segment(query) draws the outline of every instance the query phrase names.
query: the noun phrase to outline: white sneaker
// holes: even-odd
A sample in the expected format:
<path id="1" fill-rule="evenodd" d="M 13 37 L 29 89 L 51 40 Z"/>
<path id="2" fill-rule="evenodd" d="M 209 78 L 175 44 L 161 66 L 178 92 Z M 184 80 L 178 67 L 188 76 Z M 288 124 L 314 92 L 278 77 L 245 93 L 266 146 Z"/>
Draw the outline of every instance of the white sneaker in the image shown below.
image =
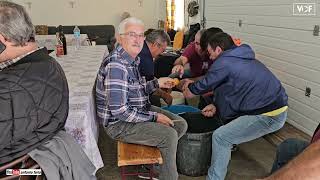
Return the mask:
<path id="1" fill-rule="evenodd" d="M 158 176 L 159 174 L 159 172 L 160 166 L 157 164 L 153 166 L 153 176 Z M 149 174 L 141 174 L 143 175 L 138 175 L 138 178 L 143 179 L 150 179 L 150 178 Z M 146 171 L 149 171 L 150 169 L 150 167 L 143 165 L 140 167 Z M 160 180 L 156 177 L 152 177 L 152 180 Z"/>
<path id="2" fill-rule="evenodd" d="M 138 178 L 143 179 L 150 179 L 150 176 L 146 175 L 138 175 Z M 152 180 L 160 180 L 158 178 L 154 177 L 152 177 Z"/>

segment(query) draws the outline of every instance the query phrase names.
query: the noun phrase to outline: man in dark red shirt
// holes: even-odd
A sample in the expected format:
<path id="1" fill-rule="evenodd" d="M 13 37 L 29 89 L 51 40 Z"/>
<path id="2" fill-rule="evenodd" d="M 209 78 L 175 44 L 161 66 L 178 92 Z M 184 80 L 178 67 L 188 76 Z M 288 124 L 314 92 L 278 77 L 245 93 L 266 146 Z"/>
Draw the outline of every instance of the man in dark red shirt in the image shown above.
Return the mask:
<path id="1" fill-rule="evenodd" d="M 272 175 L 262 180 L 276 180 L 274 179 L 280 180 L 293 179 L 297 180 L 312 179 L 319 179 L 320 175 L 320 140 L 319 142 L 320 136 L 320 123 L 315 131 L 310 143 L 305 141 L 300 140 L 291 138 L 286 140 L 279 145 L 277 149 L 276 157 L 271 171 Z"/>
<path id="2" fill-rule="evenodd" d="M 175 61 L 174 66 L 172 69 L 172 73 L 179 73 L 181 78 L 183 77 L 186 78 L 195 78 L 201 76 L 203 76 L 207 71 L 213 62 L 209 59 L 207 52 L 201 49 L 200 42 L 201 36 L 205 33 L 206 29 L 201 29 L 203 30 L 199 30 L 195 36 L 195 40 L 187 46 L 182 55 Z M 215 32 L 216 33 L 221 32 L 223 31 L 219 28 L 210 28 L 210 30 Z M 185 66 L 188 62 L 190 66 L 190 71 L 185 71 Z"/>

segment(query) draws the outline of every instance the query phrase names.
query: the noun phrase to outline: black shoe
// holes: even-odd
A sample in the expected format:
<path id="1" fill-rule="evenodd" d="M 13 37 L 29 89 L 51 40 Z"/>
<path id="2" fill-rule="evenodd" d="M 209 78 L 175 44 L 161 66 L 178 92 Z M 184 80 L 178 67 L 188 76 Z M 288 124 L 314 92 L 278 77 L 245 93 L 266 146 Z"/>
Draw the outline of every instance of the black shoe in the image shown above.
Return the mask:
<path id="1" fill-rule="evenodd" d="M 234 144 L 231 149 L 231 152 L 234 152 L 239 150 L 239 149 L 238 145 Z"/>

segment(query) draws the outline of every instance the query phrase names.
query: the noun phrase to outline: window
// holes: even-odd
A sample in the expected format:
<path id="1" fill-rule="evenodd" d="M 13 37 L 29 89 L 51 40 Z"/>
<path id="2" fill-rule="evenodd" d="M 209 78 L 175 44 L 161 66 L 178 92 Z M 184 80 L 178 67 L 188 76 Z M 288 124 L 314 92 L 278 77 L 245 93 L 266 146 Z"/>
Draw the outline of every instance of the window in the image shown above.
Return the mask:
<path id="1" fill-rule="evenodd" d="M 177 0 L 175 1 L 176 3 L 175 20 L 176 20 L 174 25 L 174 29 L 176 30 L 178 29 L 182 29 L 184 26 L 184 0 Z"/>
<path id="2" fill-rule="evenodd" d="M 184 27 L 184 0 L 167 0 L 166 3 L 167 12 L 166 25 L 166 29 L 172 29 L 176 30 L 181 29 Z"/>

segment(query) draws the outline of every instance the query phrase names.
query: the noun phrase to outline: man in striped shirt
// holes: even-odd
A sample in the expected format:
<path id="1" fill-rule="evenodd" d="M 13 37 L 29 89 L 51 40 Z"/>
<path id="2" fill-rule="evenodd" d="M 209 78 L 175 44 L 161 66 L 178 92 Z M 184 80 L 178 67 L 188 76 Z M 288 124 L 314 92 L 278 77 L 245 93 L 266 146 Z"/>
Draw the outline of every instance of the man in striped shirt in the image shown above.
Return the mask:
<path id="1" fill-rule="evenodd" d="M 171 113 L 150 105 L 149 99 L 149 95 L 158 88 L 171 88 L 174 86 L 173 79 L 169 78 L 164 78 L 154 79 L 148 82 L 140 75 L 138 67 L 140 62 L 138 55 L 143 47 L 144 39 L 144 25 L 142 21 L 134 17 L 130 17 L 121 22 L 119 26 L 118 45 L 114 51 L 109 54 L 103 61 L 97 76 L 96 95 L 96 102 L 98 119 L 102 122 L 107 133 L 111 138 L 129 143 L 141 144 L 145 145 L 158 147 L 160 149 L 164 162 L 160 167 L 160 179 L 171 180 L 176 180 L 178 176 L 176 165 L 176 151 L 178 139 L 186 132 L 187 125 L 184 119 Z"/>

